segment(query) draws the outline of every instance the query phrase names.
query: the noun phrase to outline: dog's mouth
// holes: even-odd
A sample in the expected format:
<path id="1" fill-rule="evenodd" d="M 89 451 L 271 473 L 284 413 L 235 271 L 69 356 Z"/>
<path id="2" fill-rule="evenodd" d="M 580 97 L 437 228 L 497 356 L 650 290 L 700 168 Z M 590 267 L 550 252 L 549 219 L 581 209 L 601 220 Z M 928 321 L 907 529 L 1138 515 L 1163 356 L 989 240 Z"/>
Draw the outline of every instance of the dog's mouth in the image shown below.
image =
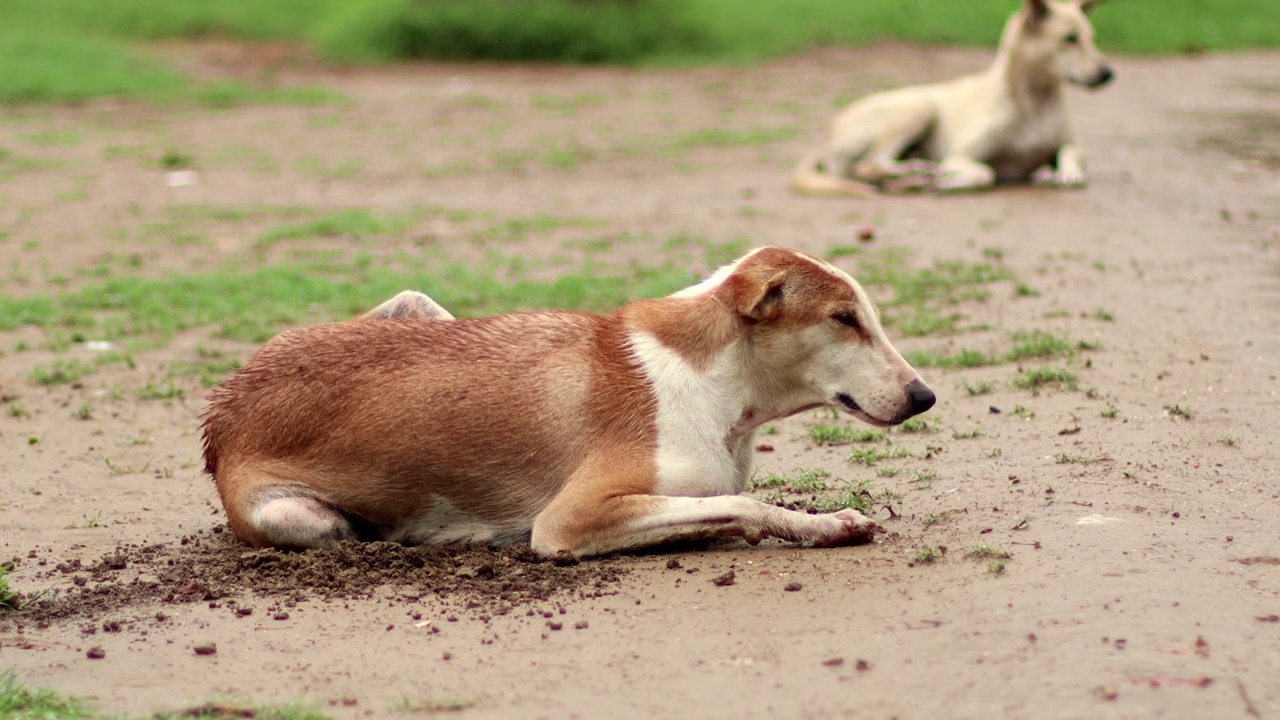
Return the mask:
<path id="1" fill-rule="evenodd" d="M 869 414 L 859 406 L 852 396 L 845 393 L 837 393 L 836 398 L 839 405 L 843 407 L 846 411 L 864 421 L 874 426 L 881 427 L 891 427 L 894 423 L 877 418 Z"/>

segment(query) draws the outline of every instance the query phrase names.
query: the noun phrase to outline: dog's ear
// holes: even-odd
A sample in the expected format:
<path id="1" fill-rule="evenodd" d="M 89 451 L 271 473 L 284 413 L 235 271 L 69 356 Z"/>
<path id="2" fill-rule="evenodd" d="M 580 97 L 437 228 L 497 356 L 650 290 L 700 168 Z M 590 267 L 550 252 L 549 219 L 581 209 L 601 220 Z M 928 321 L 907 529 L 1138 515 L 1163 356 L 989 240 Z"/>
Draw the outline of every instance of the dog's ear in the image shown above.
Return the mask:
<path id="1" fill-rule="evenodd" d="M 734 308 L 740 316 L 758 322 L 773 319 L 781 312 L 784 295 L 784 288 L 787 274 L 785 270 L 778 270 L 772 274 L 761 277 L 744 275 L 739 276 L 734 284 Z"/>
<path id="2" fill-rule="evenodd" d="M 1083 13 L 1089 14 L 1097 5 L 1101 4 L 1105 0 L 1078 0 L 1078 4 Z"/>
<path id="3" fill-rule="evenodd" d="M 1027 0 L 1025 7 L 1025 26 L 1030 30 L 1036 30 L 1040 25 L 1050 14 L 1050 9 L 1048 4 L 1048 0 Z"/>

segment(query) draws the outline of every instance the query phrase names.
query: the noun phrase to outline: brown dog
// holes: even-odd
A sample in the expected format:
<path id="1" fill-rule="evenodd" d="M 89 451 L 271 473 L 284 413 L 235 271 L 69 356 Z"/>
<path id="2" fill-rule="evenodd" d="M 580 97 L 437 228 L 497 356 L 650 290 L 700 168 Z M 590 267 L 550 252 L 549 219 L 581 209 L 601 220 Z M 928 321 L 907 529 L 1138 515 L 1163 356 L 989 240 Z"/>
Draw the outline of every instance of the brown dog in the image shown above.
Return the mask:
<path id="1" fill-rule="evenodd" d="M 235 535 L 254 546 L 323 547 L 345 539 L 366 538 L 418 543 L 529 541 L 540 554 L 599 554 L 679 540 L 740 536 L 753 543 L 767 537 L 826 546 L 868 540 L 878 527 L 856 510 L 809 516 L 739 496 L 749 477 L 756 428 L 770 420 L 830 404 L 876 425 L 893 425 L 932 407 L 935 396 L 890 344 L 864 291 L 847 274 L 817 258 L 782 248 L 761 248 L 716 272 L 710 279 L 669 297 L 633 302 L 608 315 L 550 310 L 457 320 L 420 293 L 404 293 L 358 320 L 288 330 L 271 341 L 214 393 L 204 423 L 206 469 L 214 478 Z"/>

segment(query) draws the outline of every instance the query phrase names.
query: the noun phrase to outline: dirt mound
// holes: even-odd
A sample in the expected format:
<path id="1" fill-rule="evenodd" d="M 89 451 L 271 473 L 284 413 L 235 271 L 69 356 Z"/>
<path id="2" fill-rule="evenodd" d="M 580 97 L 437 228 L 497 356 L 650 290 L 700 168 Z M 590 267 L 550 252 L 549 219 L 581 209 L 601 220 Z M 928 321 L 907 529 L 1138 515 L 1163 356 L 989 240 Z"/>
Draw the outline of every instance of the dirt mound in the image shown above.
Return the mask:
<path id="1" fill-rule="evenodd" d="M 392 543 L 345 543 L 333 549 L 296 552 L 248 549 L 225 533 L 202 533 L 183 538 L 179 544 L 122 545 L 109 555 L 89 561 L 77 559 L 63 562 L 37 576 L 37 581 L 60 585 L 42 596 L 29 593 L 24 611 L 14 617 L 20 624 L 31 622 L 41 625 L 57 621 L 93 618 L 131 608 L 154 609 L 154 605 L 223 602 L 232 607 L 243 597 L 276 598 L 288 605 L 309 600 L 339 600 L 368 597 L 389 590 L 408 603 L 429 595 L 480 614 L 505 614 L 519 606 L 550 599 L 558 595 L 593 596 L 611 594 L 610 586 L 625 572 L 618 560 L 580 563 L 574 558 L 541 559 L 528 547 L 407 547 Z M 72 587 L 59 587 L 69 580 Z"/>

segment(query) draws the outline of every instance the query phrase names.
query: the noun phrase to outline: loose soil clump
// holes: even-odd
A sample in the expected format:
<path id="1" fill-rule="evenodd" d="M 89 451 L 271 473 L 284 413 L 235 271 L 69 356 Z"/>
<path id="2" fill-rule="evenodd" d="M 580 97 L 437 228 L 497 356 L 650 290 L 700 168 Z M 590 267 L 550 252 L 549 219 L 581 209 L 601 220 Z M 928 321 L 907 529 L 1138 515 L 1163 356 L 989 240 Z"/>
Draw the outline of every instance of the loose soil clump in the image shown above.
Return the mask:
<path id="1" fill-rule="evenodd" d="M 271 549 L 251 550 L 225 533 L 187 535 L 178 544 L 120 545 L 112 553 L 92 561 L 65 560 L 36 578 L 57 585 L 48 593 L 27 598 L 23 611 L 14 616 L 20 624 L 30 622 L 39 626 L 58 621 L 82 619 L 159 604 L 213 603 L 246 597 L 275 598 L 294 603 L 310 600 L 328 601 L 366 598 L 385 590 L 408 602 L 432 595 L 447 603 L 488 614 L 505 614 L 516 607 L 561 595 L 596 597 L 612 593 L 611 588 L 625 572 L 620 559 L 584 563 L 538 557 L 528 546 L 496 547 L 471 546 L 409 547 L 387 542 L 345 543 L 331 549 L 294 552 Z"/>

